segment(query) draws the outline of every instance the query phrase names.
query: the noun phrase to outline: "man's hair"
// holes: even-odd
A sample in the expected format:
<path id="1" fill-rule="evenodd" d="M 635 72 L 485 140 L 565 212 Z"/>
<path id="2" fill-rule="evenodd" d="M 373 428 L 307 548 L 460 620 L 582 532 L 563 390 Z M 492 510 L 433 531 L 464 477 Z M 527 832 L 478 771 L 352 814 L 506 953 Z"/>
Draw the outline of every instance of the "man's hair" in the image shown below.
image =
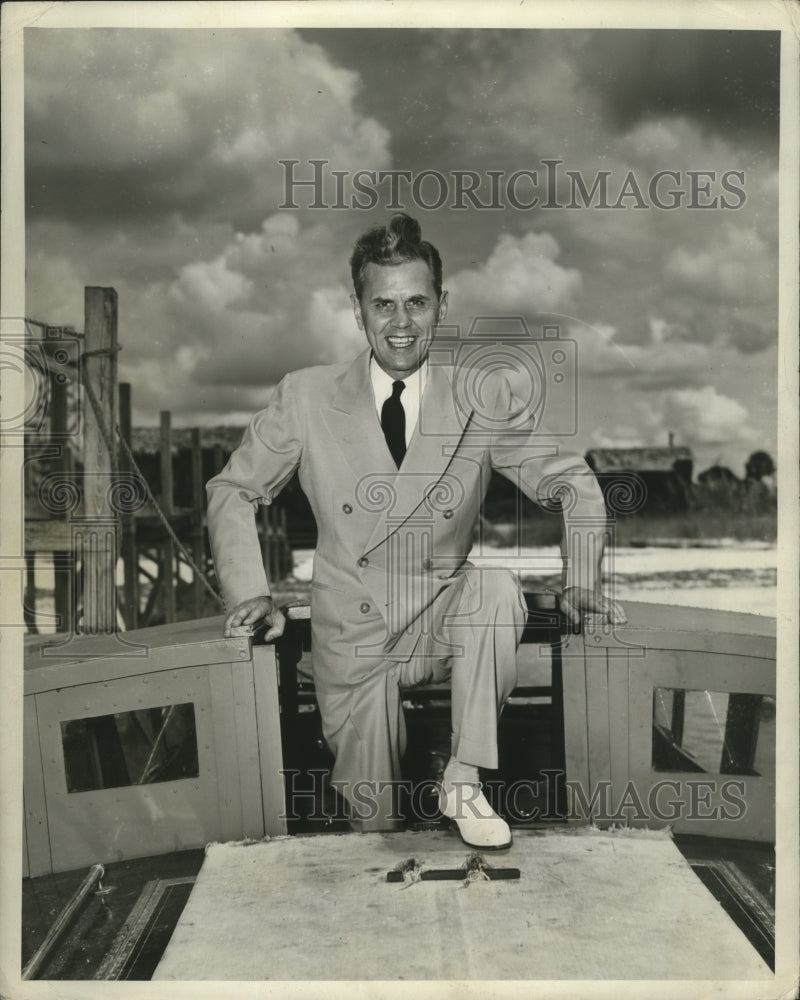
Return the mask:
<path id="1" fill-rule="evenodd" d="M 360 300 L 364 288 L 366 267 L 370 263 L 382 266 L 389 266 L 422 259 L 431 270 L 433 284 L 437 297 L 441 297 L 442 285 L 442 265 L 439 253 L 433 245 L 421 239 L 421 227 L 417 221 L 404 213 L 392 215 L 387 224 L 375 226 L 366 232 L 356 241 L 350 260 L 351 273 L 356 296 Z"/>

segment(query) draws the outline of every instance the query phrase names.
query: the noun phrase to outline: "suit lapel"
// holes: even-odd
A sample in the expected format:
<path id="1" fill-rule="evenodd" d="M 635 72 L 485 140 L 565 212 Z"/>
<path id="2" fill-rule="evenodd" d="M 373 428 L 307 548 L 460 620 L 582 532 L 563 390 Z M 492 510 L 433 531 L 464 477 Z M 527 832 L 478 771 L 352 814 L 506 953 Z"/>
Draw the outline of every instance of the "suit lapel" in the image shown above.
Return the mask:
<path id="1" fill-rule="evenodd" d="M 331 405 L 322 410 L 322 416 L 358 484 L 370 476 L 394 477 L 397 471 L 385 440 L 377 415 L 369 372 L 370 351 L 367 350 L 357 357 L 345 373 Z"/>
<path id="2" fill-rule="evenodd" d="M 382 517 L 376 524 L 364 552 L 374 549 L 385 541 L 425 504 L 425 499 L 445 475 L 469 421 L 458 414 L 454 401 L 451 377 L 448 370 L 439 365 L 430 363 L 418 421 L 401 468 L 397 470 L 389 457 L 395 497 L 391 510 L 387 512 L 389 523 Z M 378 426 L 378 432 L 382 439 L 382 432 Z"/>

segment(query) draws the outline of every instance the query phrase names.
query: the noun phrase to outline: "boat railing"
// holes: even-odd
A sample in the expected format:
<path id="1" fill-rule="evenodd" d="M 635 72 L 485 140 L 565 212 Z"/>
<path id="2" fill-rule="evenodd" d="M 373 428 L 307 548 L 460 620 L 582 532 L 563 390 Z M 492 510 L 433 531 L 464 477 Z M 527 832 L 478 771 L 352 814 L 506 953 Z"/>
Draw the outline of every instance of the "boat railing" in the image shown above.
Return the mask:
<path id="1" fill-rule="evenodd" d="M 301 668 L 310 642 L 307 609 L 293 609 L 284 641 L 264 646 L 256 635 L 223 639 L 221 617 L 98 636 L 30 636 L 26 641 L 24 716 L 24 873 L 34 875 L 201 846 L 216 840 L 256 839 L 287 832 L 284 764 L 298 731 L 291 721 L 302 700 L 314 697 Z M 557 744 L 563 748 L 562 810 L 568 822 L 671 828 L 678 832 L 767 841 L 775 839 L 775 620 L 760 616 L 627 602 L 628 624 L 612 627 L 589 621 L 582 634 L 569 634 L 557 613 L 554 595 L 529 595 L 528 648 L 551 660 L 550 682 L 522 692 L 551 699 Z"/>

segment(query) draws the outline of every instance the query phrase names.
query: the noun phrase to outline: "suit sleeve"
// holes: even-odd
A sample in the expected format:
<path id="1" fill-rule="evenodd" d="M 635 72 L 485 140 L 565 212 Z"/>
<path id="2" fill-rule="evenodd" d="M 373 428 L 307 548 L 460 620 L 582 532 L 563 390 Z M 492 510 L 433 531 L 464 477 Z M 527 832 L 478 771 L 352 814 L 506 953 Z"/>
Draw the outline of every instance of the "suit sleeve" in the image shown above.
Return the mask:
<path id="1" fill-rule="evenodd" d="M 564 448 L 563 441 L 538 422 L 530 407 L 514 395 L 506 379 L 499 378 L 494 424 L 499 427 L 492 436 L 491 466 L 514 482 L 529 498 L 549 509 L 560 508 L 563 522 L 561 547 L 564 567 L 562 581 L 563 587 L 578 586 L 594 591 L 600 591 L 602 556 L 607 524 L 607 516 L 602 492 L 592 470 L 581 456 Z"/>
<path id="2" fill-rule="evenodd" d="M 238 448 L 234 451 L 224 469 L 207 483 L 209 537 L 217 574 L 228 609 L 249 598 L 270 594 L 255 522 L 255 514 L 259 504 L 270 504 L 298 467 L 302 452 L 300 420 L 291 376 L 287 376 L 279 385 L 267 407 L 253 417 Z"/>

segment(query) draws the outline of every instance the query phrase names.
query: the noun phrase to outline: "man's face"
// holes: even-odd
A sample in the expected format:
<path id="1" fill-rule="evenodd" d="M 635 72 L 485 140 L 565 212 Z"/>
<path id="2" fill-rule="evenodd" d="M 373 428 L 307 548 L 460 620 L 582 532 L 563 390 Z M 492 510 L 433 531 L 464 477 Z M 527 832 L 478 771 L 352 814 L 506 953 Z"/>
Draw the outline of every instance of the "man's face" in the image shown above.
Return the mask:
<path id="1" fill-rule="evenodd" d="M 404 379 L 415 371 L 424 361 L 433 338 L 435 325 L 443 321 L 446 313 L 447 292 L 443 292 L 440 299 L 436 296 L 430 269 L 423 260 L 415 260 L 405 263 L 385 266 L 369 263 L 366 269 L 364 286 L 360 302 L 354 294 L 351 298 L 358 327 L 364 331 L 378 364 L 394 379 Z"/>

